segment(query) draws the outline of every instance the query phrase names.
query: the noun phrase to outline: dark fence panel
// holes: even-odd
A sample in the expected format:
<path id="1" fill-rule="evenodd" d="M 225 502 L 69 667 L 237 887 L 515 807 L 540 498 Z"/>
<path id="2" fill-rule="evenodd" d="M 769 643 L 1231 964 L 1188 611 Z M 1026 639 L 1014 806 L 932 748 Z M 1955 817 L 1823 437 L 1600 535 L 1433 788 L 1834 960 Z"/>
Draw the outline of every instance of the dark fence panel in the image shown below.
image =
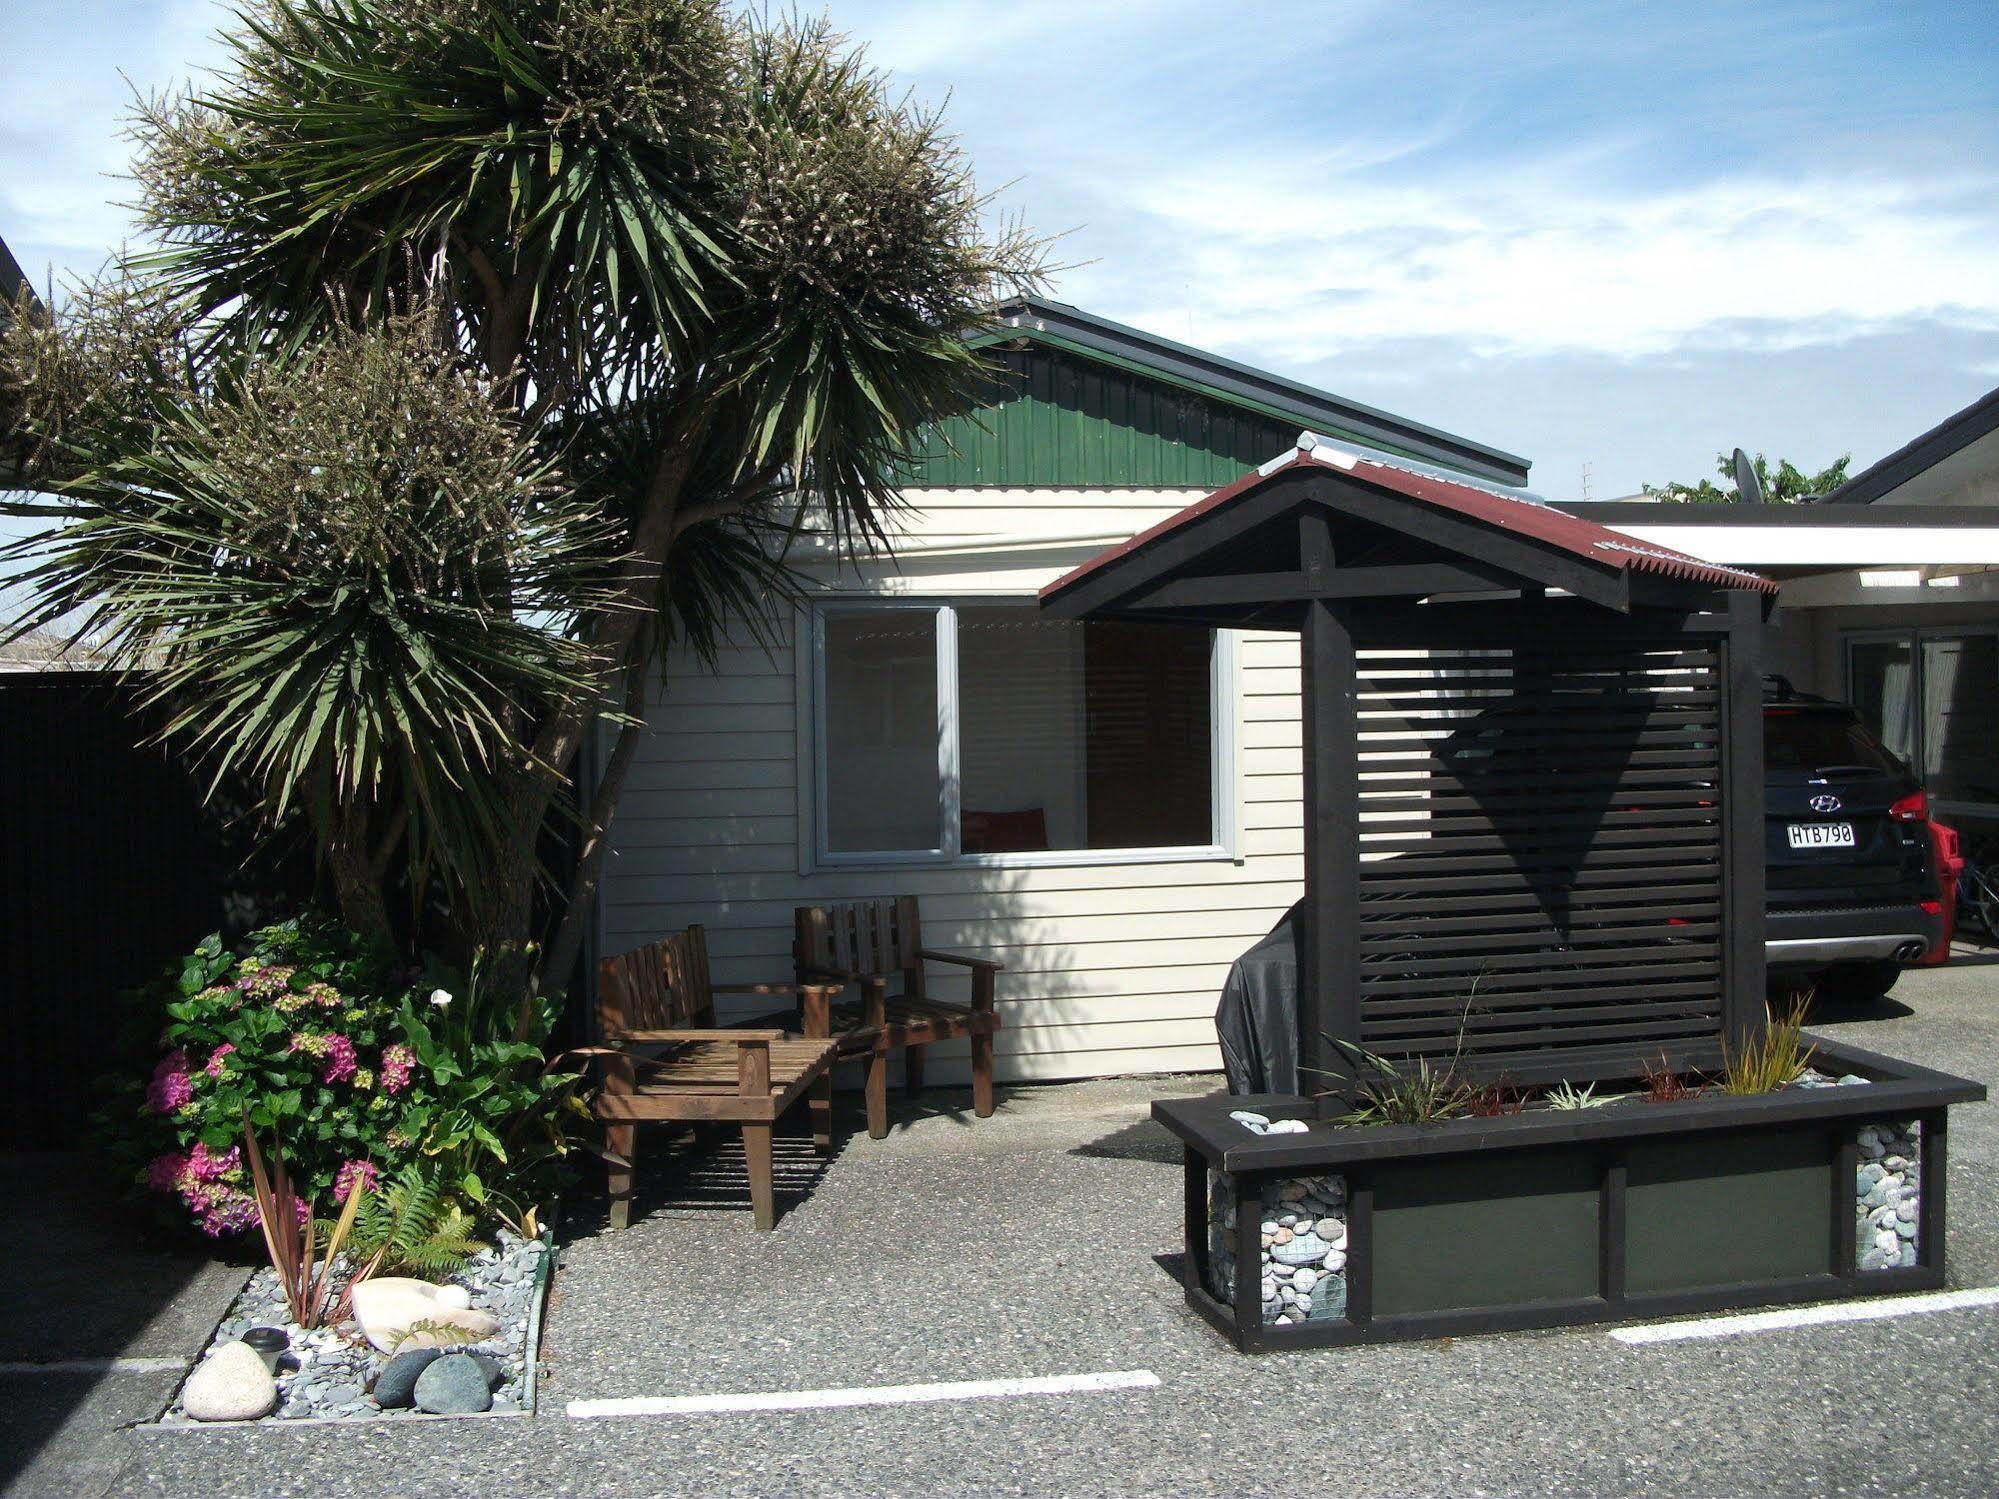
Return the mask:
<path id="1" fill-rule="evenodd" d="M 1676 638 L 1608 644 L 1547 640 L 1525 630 L 1469 650 L 1373 652 L 1358 659 L 1360 1044 L 1381 1056 L 1449 1061 L 1461 1055 L 1497 1064 L 1614 1045 L 1637 1050 L 1713 1040 L 1722 1027 L 1724 896 L 1718 648 Z"/>
<path id="2" fill-rule="evenodd" d="M 0 1149 L 52 1149 L 73 1145 L 94 1102 L 90 1083 L 109 1066 L 119 1020 L 118 993 L 146 980 L 212 930 L 238 935 L 261 919 L 278 916 L 310 886 L 309 860 L 263 856 L 251 861 L 248 838 L 201 808 L 196 782 L 160 748 L 140 746 L 144 731 L 130 710 L 132 690 L 96 673 L 48 672 L 0 675 L 0 805 L 5 808 L 0 844 L 0 1010 L 6 1025 L 0 1075 Z"/>

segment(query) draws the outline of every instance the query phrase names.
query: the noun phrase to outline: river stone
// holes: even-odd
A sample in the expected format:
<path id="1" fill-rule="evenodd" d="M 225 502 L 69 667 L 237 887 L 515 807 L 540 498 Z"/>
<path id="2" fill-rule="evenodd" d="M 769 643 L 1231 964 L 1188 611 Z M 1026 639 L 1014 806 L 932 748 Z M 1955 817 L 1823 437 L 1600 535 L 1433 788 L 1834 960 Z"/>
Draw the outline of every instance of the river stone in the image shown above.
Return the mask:
<path id="1" fill-rule="evenodd" d="M 434 1299 L 442 1306 L 457 1310 L 469 1310 L 471 1306 L 471 1293 L 465 1286 L 454 1284 L 443 1284 L 438 1288 Z"/>
<path id="2" fill-rule="evenodd" d="M 444 1354 L 419 1373 L 414 1389 L 415 1403 L 419 1409 L 432 1414 L 467 1414 L 483 1412 L 491 1407 L 492 1397 L 486 1371 L 472 1357 L 462 1354 Z"/>
<path id="3" fill-rule="evenodd" d="M 391 1358 L 376 1380 L 373 1391 L 376 1404 L 385 1409 L 406 1408 L 413 1404 L 415 1384 L 422 1372 L 442 1355 L 439 1349 L 423 1348 L 397 1354 Z"/>
<path id="4" fill-rule="evenodd" d="M 1319 1280 L 1312 1289 L 1308 1314 L 1309 1320 L 1335 1319 L 1344 1317 L 1346 1313 L 1347 1291 L 1345 1277 L 1337 1275 L 1327 1275 Z"/>
<path id="5" fill-rule="evenodd" d="M 451 1307 L 440 1302 L 437 1293 L 443 1288 L 421 1280 L 395 1277 L 376 1277 L 353 1287 L 351 1303 L 355 1320 L 370 1343 L 380 1352 L 393 1353 L 410 1349 L 484 1341 L 500 1329 L 499 1319 L 484 1311 Z"/>
<path id="6" fill-rule="evenodd" d="M 226 1343 L 209 1355 L 187 1380 L 182 1396 L 183 1411 L 193 1420 L 213 1422 L 260 1419 L 276 1408 L 278 1397 L 276 1383 L 258 1352 L 241 1341 Z"/>
<path id="7" fill-rule="evenodd" d="M 1332 1250 L 1333 1246 L 1313 1232 L 1308 1231 L 1290 1237 L 1288 1242 L 1273 1245 L 1270 1251 L 1272 1258 L 1283 1264 L 1294 1266 L 1310 1265 L 1322 1261 Z"/>

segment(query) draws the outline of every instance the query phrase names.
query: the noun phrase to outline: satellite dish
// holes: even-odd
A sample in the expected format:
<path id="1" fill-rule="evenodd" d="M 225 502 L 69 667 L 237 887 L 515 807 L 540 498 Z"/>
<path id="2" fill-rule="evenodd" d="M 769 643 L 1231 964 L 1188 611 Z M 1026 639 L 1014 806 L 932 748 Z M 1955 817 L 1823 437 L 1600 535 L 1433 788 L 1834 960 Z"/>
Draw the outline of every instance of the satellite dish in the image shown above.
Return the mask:
<path id="1" fill-rule="evenodd" d="M 1766 501 L 1763 489 L 1752 462 L 1744 450 L 1739 447 L 1733 451 L 1732 464 L 1738 503 L 1762 505 Z"/>

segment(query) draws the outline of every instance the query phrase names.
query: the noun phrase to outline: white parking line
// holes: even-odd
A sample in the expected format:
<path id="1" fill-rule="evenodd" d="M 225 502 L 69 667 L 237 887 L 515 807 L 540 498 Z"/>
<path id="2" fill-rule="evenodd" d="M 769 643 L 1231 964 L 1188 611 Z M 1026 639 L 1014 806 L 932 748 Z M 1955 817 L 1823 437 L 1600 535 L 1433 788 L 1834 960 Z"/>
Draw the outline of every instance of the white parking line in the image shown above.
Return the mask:
<path id="1" fill-rule="evenodd" d="M 0 1362 L 0 1375 L 121 1374 L 175 1372 L 184 1371 L 188 1366 L 187 1359 L 167 1357 L 111 1357 L 107 1358 L 84 1358 L 39 1362 L 17 1361 Z"/>
<path id="2" fill-rule="evenodd" d="M 1727 1336 L 1818 1325 L 1875 1320 L 1999 1305 L 1999 1286 L 1956 1291 L 1870 1299 L 1703 1319 L 1695 1319 L 1613 1329 L 1609 1336 L 1625 1344 L 1640 1345 Z"/>
<path id="3" fill-rule="evenodd" d="M 898 1404 L 1097 1392 L 1158 1387 L 1162 1381 L 1150 1370 L 1137 1370 L 1027 1378 L 964 1381 L 879 1387 L 864 1387 L 722 1395 L 574 1400 L 567 1403 L 566 1414 L 573 1418 L 637 1415 L 666 1415 L 839 1408 Z"/>

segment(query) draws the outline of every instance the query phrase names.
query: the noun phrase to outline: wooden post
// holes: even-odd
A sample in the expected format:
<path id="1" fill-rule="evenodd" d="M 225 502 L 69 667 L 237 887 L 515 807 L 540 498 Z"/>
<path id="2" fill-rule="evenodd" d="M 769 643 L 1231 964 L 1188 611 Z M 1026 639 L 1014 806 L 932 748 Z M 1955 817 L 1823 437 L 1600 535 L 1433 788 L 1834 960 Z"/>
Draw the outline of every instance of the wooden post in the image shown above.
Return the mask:
<path id="1" fill-rule="evenodd" d="M 1723 870 L 1722 1026 L 1732 1045 L 1739 1046 L 1767 1025 L 1765 963 L 1766 853 L 1762 686 L 1761 672 L 1762 600 L 1754 591 L 1738 589 L 1727 591 L 1728 629 L 1721 642 L 1721 684 L 1723 688 L 1722 827 Z"/>
<path id="2" fill-rule="evenodd" d="M 1360 1030 L 1358 942 L 1358 792 L 1356 655 L 1346 603 L 1316 597 L 1306 604 L 1300 647 L 1304 831 L 1304 898 L 1299 945 L 1299 986 L 1296 1041 L 1300 1092 L 1307 1097 L 1323 1095 L 1351 1072 L 1351 1060 L 1332 1043 L 1335 1038 L 1359 1045 Z M 1300 517 L 1301 568 L 1309 586 L 1330 582 L 1334 560 L 1328 519 L 1321 511 L 1309 510 Z M 1328 1113 L 1331 1100 L 1321 1097 L 1320 1113 Z"/>

